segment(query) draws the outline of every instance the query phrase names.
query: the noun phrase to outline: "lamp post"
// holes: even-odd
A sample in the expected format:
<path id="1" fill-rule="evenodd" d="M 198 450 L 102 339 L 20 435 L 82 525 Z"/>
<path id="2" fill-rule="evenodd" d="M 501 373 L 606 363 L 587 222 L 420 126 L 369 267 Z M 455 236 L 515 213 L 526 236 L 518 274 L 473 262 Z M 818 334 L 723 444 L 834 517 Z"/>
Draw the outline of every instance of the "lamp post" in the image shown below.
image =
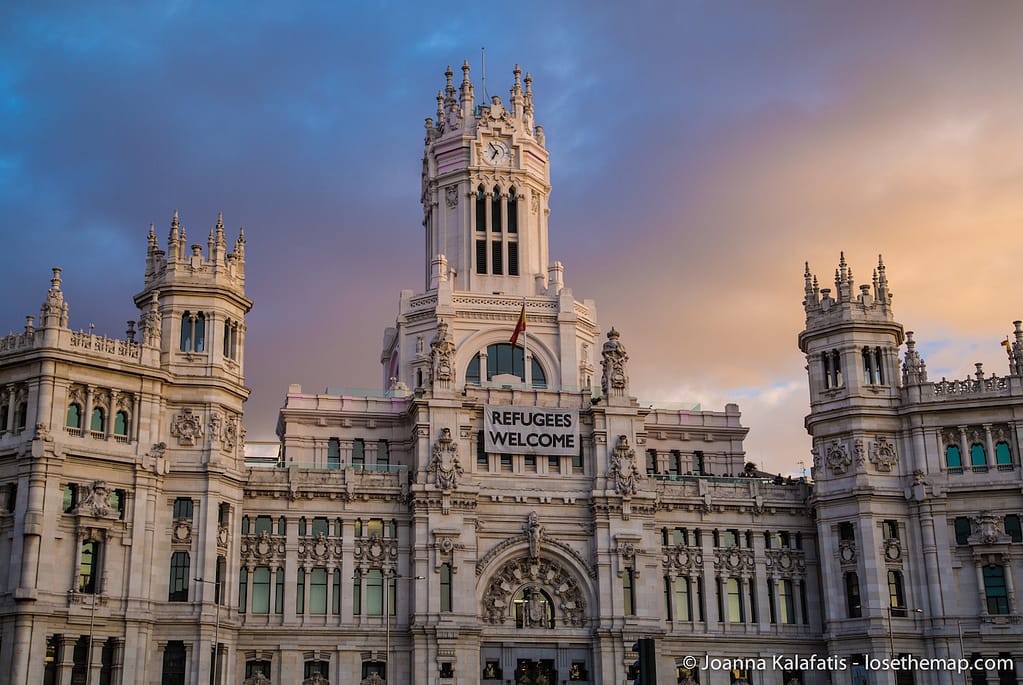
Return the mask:
<path id="1" fill-rule="evenodd" d="M 215 631 L 212 649 L 212 659 L 211 666 L 210 685 L 216 685 L 219 681 L 219 610 L 222 594 L 222 588 L 223 582 L 215 580 L 212 581 L 201 578 L 195 578 L 194 581 L 198 583 L 209 583 L 214 585 L 214 601 L 216 609 Z"/>

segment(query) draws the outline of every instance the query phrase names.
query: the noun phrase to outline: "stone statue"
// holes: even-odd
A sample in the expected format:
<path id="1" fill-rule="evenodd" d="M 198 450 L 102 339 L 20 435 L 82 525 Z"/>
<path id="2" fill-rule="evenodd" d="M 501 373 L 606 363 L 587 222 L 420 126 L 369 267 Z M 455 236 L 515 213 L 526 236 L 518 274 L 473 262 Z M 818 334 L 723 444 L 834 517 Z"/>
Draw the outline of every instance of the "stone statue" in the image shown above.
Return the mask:
<path id="1" fill-rule="evenodd" d="M 620 435 L 612 453 L 607 477 L 614 482 L 615 489 L 618 493 L 624 495 L 630 495 L 637 493 L 638 482 L 644 478 L 638 467 L 635 457 L 635 452 L 629 445 L 626 435 Z"/>
<path id="2" fill-rule="evenodd" d="M 454 381 L 453 363 L 455 348 L 454 340 L 448 329 L 448 325 L 444 320 L 440 320 L 436 333 L 430 344 L 431 374 L 431 381 L 447 383 Z"/>
<path id="3" fill-rule="evenodd" d="M 445 490 L 456 489 L 458 480 L 464 473 L 457 455 L 457 444 L 453 441 L 450 428 L 443 428 L 440 437 L 434 446 L 433 453 L 428 469 L 433 474 L 435 483 L 439 487 Z"/>
<path id="4" fill-rule="evenodd" d="M 539 523 L 537 513 L 533 510 L 528 517 L 527 523 L 525 527 L 529 544 L 529 555 L 531 559 L 535 559 L 539 557 L 540 551 L 540 546 L 544 536 L 544 527 Z"/>
<path id="5" fill-rule="evenodd" d="M 601 383 L 602 392 L 606 396 L 624 397 L 628 389 L 628 377 L 626 373 L 626 364 L 628 356 L 624 346 L 620 341 L 618 331 L 613 328 L 607 333 L 608 340 L 604 344 L 602 350 L 602 364 L 603 371 Z"/>

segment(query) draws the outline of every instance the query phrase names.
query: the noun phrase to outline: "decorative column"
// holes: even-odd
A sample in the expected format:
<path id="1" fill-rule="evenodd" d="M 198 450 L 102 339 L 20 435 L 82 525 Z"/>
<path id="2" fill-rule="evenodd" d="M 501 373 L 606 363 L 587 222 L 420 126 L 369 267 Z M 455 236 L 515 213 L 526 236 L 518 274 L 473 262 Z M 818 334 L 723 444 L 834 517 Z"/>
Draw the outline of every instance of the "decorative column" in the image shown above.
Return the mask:
<path id="1" fill-rule="evenodd" d="M 974 559 L 978 593 L 980 604 L 980 616 L 983 618 L 988 616 L 988 609 L 986 599 L 985 587 L 983 575 L 982 563 L 982 559 Z"/>
<path id="2" fill-rule="evenodd" d="M 84 408 L 83 413 L 81 435 L 83 437 L 90 434 L 91 428 L 91 423 L 92 405 L 94 390 L 93 386 L 84 386 L 83 391 Z"/>
<path id="3" fill-rule="evenodd" d="M 78 636 L 66 635 L 60 635 L 59 640 L 60 651 L 59 680 L 60 683 L 71 683 L 75 643 L 77 642 Z"/>
<path id="4" fill-rule="evenodd" d="M 101 636 L 94 636 L 89 647 L 91 654 L 91 666 L 87 678 L 87 683 L 100 683 L 100 675 L 102 668 L 102 657 L 105 641 Z"/>
<path id="5" fill-rule="evenodd" d="M 986 454 L 985 452 L 985 463 L 990 466 L 995 464 L 994 449 L 991 432 L 991 423 L 986 423 L 982 425 L 985 435 Z"/>

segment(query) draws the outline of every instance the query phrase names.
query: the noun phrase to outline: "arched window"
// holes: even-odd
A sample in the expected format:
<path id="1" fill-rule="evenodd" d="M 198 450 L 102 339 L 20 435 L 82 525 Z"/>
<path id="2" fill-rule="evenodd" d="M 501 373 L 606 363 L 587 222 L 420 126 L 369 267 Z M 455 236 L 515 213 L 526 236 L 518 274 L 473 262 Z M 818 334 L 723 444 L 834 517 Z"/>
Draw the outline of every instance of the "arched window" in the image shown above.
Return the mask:
<path id="1" fill-rule="evenodd" d="M 984 446 L 979 443 L 975 443 L 970 446 L 970 452 L 971 466 L 984 466 L 987 464 L 986 457 L 986 452 Z"/>
<path id="2" fill-rule="evenodd" d="M 128 428 L 128 413 L 122 410 L 116 413 L 114 424 L 114 434 L 117 436 L 127 436 Z"/>
<path id="3" fill-rule="evenodd" d="M 69 404 L 66 420 L 66 427 L 74 429 L 80 429 L 82 421 L 81 412 L 81 407 L 76 403 Z"/>
<path id="4" fill-rule="evenodd" d="M 508 223 L 508 233 L 517 233 L 517 226 L 518 222 L 517 215 L 517 195 L 515 189 L 511 188 L 509 192 L 507 207 Z"/>
<path id="5" fill-rule="evenodd" d="M 518 628 L 540 628 L 551 629 L 555 628 L 553 603 L 550 597 L 544 590 L 534 587 L 524 587 L 514 597 L 513 603 L 516 626 Z"/>
<path id="6" fill-rule="evenodd" d="M 904 617 L 907 615 L 904 592 L 903 577 L 901 571 L 889 570 L 887 575 L 890 601 L 889 606 L 893 617 Z"/>
<path id="7" fill-rule="evenodd" d="M 15 419 L 16 430 L 20 431 L 25 429 L 27 424 L 27 403 L 23 401 L 16 406 Z"/>
<path id="8" fill-rule="evenodd" d="M 949 468 L 962 468 L 962 460 L 960 451 L 958 446 L 952 445 L 948 445 L 945 450 L 946 466 Z"/>
<path id="9" fill-rule="evenodd" d="M 204 313 L 200 312 L 196 315 L 193 348 L 193 352 L 204 352 L 205 332 L 205 318 Z"/>
<path id="10" fill-rule="evenodd" d="M 507 343 L 490 344 L 487 349 L 487 381 L 492 380 L 495 375 L 509 374 L 517 376 L 524 384 L 525 380 L 524 367 L 524 353 L 521 346 L 513 346 Z M 531 376 L 532 386 L 538 388 L 547 388 L 546 374 L 534 355 L 531 366 Z M 481 382 L 480 357 L 477 353 L 467 366 L 466 377 L 466 383 L 478 384 Z"/>
<path id="11" fill-rule="evenodd" d="M 492 190 L 491 205 L 491 224 L 492 232 L 501 232 L 503 229 L 501 218 L 501 197 L 500 188 L 496 186 Z"/>
<path id="12" fill-rule="evenodd" d="M 190 556 L 188 552 L 182 551 L 177 551 L 172 554 L 170 567 L 170 574 L 168 594 L 168 601 L 173 602 L 188 602 L 188 596 L 190 561 Z"/>
<path id="13" fill-rule="evenodd" d="M 100 406 L 93 409 L 90 422 L 90 431 L 98 433 L 103 433 L 105 430 L 105 412 Z"/>
<path id="14" fill-rule="evenodd" d="M 995 450 L 996 464 L 999 465 L 1009 465 L 1012 463 L 1011 452 L 1008 443 L 1001 441 L 996 444 Z"/>
<path id="15" fill-rule="evenodd" d="M 192 350 L 192 328 L 193 330 L 192 316 L 189 311 L 185 311 L 182 315 L 181 320 L 180 343 L 180 351 L 188 352 Z"/>
<path id="16" fill-rule="evenodd" d="M 481 184 L 477 190 L 475 198 L 475 230 L 482 232 L 486 230 L 486 219 L 487 213 L 486 196 L 484 188 Z"/>

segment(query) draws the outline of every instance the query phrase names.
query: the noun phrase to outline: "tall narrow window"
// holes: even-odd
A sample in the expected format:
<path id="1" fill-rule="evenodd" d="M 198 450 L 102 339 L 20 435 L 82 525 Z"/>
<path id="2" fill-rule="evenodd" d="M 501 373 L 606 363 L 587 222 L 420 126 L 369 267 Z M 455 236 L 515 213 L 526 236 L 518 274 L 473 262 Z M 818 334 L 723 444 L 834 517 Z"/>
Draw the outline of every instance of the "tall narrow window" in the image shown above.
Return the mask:
<path id="1" fill-rule="evenodd" d="M 285 570 L 279 567 L 276 571 L 276 578 L 274 598 L 275 606 L 275 614 L 283 614 L 284 606 L 285 580 Z"/>
<path id="2" fill-rule="evenodd" d="M 168 601 L 173 602 L 188 602 L 188 597 L 190 558 L 189 552 L 183 551 L 178 551 L 173 553 L 171 559 L 169 584 L 168 593 Z"/>
<path id="3" fill-rule="evenodd" d="M 653 449 L 646 450 L 646 471 L 647 475 L 654 475 L 657 471 L 657 452 Z"/>
<path id="4" fill-rule="evenodd" d="M 475 230 L 481 232 L 486 230 L 487 205 L 486 200 L 486 195 L 483 186 L 479 186 L 475 198 Z M 480 273 L 485 273 L 485 269 L 484 271 Z"/>
<path id="5" fill-rule="evenodd" d="M 356 568 L 352 584 L 353 592 L 353 615 L 357 616 L 362 614 L 362 572 Z"/>
<path id="6" fill-rule="evenodd" d="M 271 571 L 269 567 L 263 566 L 253 568 L 252 591 L 252 613 L 257 614 L 269 614 L 270 598 Z"/>
<path id="7" fill-rule="evenodd" d="M 986 452 L 984 446 L 978 442 L 971 445 L 970 450 L 971 466 L 986 466 L 987 463 L 986 458 Z"/>
<path id="8" fill-rule="evenodd" d="M 510 242 L 507 244 L 508 250 L 508 275 L 515 276 L 519 276 L 519 265 L 518 246 L 517 242 Z"/>
<path id="9" fill-rule="evenodd" d="M 692 472 L 696 475 L 703 475 L 705 472 L 705 466 L 704 453 L 701 451 L 694 451 L 692 458 Z"/>
<path id="10" fill-rule="evenodd" d="M 674 580 L 674 621 L 692 621 L 692 601 L 690 581 L 687 577 L 678 576 Z"/>
<path id="11" fill-rule="evenodd" d="M 452 583 L 451 564 L 446 562 L 441 564 L 440 573 L 440 612 L 448 612 L 452 611 Z"/>
<path id="12" fill-rule="evenodd" d="M 205 317 L 204 313 L 200 312 L 196 314 L 195 324 L 193 346 L 193 352 L 203 352 L 205 344 Z"/>
<path id="13" fill-rule="evenodd" d="M 996 464 L 1000 466 L 1005 465 L 1011 465 L 1012 461 L 1011 456 L 1011 452 L 1008 443 L 1001 441 L 995 445 L 995 458 Z"/>
<path id="14" fill-rule="evenodd" d="M 322 567 L 312 568 L 310 573 L 309 602 L 309 613 L 313 615 L 323 615 L 327 613 L 327 582 L 328 578 L 327 569 Z"/>
<path id="15" fill-rule="evenodd" d="M 191 312 L 185 311 L 182 315 L 181 320 L 180 343 L 180 350 L 184 352 L 189 352 L 192 350 L 193 328 L 193 322 Z"/>
<path id="16" fill-rule="evenodd" d="M 380 569 L 370 569 L 365 573 L 366 595 L 366 614 L 370 616 L 378 616 L 383 615 L 383 576 Z"/>
<path id="17" fill-rule="evenodd" d="M 781 623 L 786 624 L 795 624 L 795 610 L 792 581 L 788 579 L 777 580 L 776 586 L 778 593 L 778 609 L 780 616 Z"/>
<path id="18" fill-rule="evenodd" d="M 1005 516 L 1004 521 L 1004 529 L 1006 534 L 1010 536 L 1012 542 L 1016 543 L 1023 542 L 1023 527 L 1021 527 L 1021 520 L 1019 515 L 1015 514 L 1010 514 Z"/>
<path id="19" fill-rule="evenodd" d="M 239 571 L 239 581 L 238 602 L 239 612 L 243 614 L 246 613 L 248 599 L 247 595 L 248 579 L 248 569 L 244 566 L 242 566 Z"/>
<path id="20" fill-rule="evenodd" d="M 983 572 L 985 595 L 988 613 L 994 615 L 1004 615 L 1010 613 L 1004 567 L 993 565 L 984 567 Z"/>
<path id="21" fill-rule="evenodd" d="M 857 572 L 847 572 L 845 575 L 845 581 L 847 616 L 850 618 L 860 618 L 862 615 L 862 610 L 860 596 L 860 591 Z"/>
<path id="22" fill-rule="evenodd" d="M 504 273 L 503 264 L 503 243 L 499 240 L 495 240 L 491 242 L 492 260 L 492 273 L 496 275 L 501 275 Z"/>
<path id="23" fill-rule="evenodd" d="M 122 410 L 116 413 L 114 423 L 114 435 L 117 436 L 126 437 L 128 432 L 128 414 Z"/>
<path id="24" fill-rule="evenodd" d="M 361 466 L 365 464 L 365 443 L 363 439 L 358 438 L 353 441 L 352 460 L 352 464 L 355 465 Z"/>
<path id="25" fill-rule="evenodd" d="M 216 562 L 214 588 L 214 600 L 217 605 L 225 605 L 224 583 L 226 574 L 226 558 L 223 556 L 218 556 Z"/>
<path id="26" fill-rule="evenodd" d="M 171 641 L 164 647 L 162 670 L 161 685 L 185 685 L 186 657 L 186 651 L 183 641 Z"/>
<path id="27" fill-rule="evenodd" d="M 831 357 L 829 352 L 822 352 L 821 355 L 822 368 L 824 379 L 824 385 L 825 389 L 831 389 L 833 387 L 833 378 L 831 366 Z"/>
<path id="28" fill-rule="evenodd" d="M 341 612 L 341 589 L 342 585 L 341 580 L 341 570 L 336 568 L 333 574 L 332 593 L 331 592 L 332 606 L 331 613 L 338 616 Z"/>
<path id="29" fill-rule="evenodd" d="M 69 404 L 66 420 L 66 427 L 74 429 L 80 429 L 82 424 L 81 407 L 76 403 Z"/>
<path id="30" fill-rule="evenodd" d="M 864 347 L 861 354 L 862 358 L 864 375 L 864 383 L 868 385 L 874 384 L 873 369 L 873 355 L 871 349 L 868 347 Z"/>
<path id="31" fill-rule="evenodd" d="M 340 442 L 338 438 L 331 438 L 328 440 L 327 453 L 327 468 L 334 469 L 340 468 Z"/>
<path id="32" fill-rule="evenodd" d="M 875 384 L 881 385 L 885 383 L 883 359 L 882 349 L 879 346 L 873 349 L 874 361 L 873 367 L 874 373 L 874 380 Z"/>
<path id="33" fill-rule="evenodd" d="M 26 428 L 27 420 L 27 403 L 24 400 L 17 405 L 15 412 L 15 424 L 16 430 L 21 431 Z"/>
<path id="34" fill-rule="evenodd" d="M 968 540 L 972 533 L 971 523 L 968 517 L 956 517 L 953 522 L 954 528 L 955 540 L 957 545 L 964 545 L 968 544 Z"/>
<path id="35" fill-rule="evenodd" d="M 494 186 L 491 198 L 491 226 L 493 232 L 500 232 L 503 230 L 501 213 L 501 195 L 499 187 Z M 496 268 L 494 273 L 498 273 Z"/>
<path id="36" fill-rule="evenodd" d="M 97 594 L 97 581 L 101 558 L 101 543 L 89 540 L 83 542 L 80 549 L 80 567 L 78 591 L 85 594 Z"/>
<path id="37" fill-rule="evenodd" d="M 94 433 L 105 433 L 105 413 L 103 409 L 99 407 L 93 408 L 90 425 L 90 430 Z"/>
<path id="38" fill-rule="evenodd" d="M 508 233 L 517 233 L 518 223 L 517 207 L 518 205 L 518 197 L 514 188 L 510 189 L 507 201 L 508 229 Z"/>
<path id="39" fill-rule="evenodd" d="M 305 614 L 306 571 L 300 567 L 297 571 L 296 584 L 296 614 Z"/>
<path id="40" fill-rule="evenodd" d="M 729 622 L 740 623 L 744 622 L 743 606 L 740 581 L 736 578 L 728 578 L 725 583 L 725 589 L 727 601 L 727 619 Z"/>
<path id="41" fill-rule="evenodd" d="M 376 464 L 386 470 L 390 464 L 389 442 L 385 439 L 380 439 L 377 444 L 377 449 Z"/>
<path id="42" fill-rule="evenodd" d="M 840 356 L 839 352 L 836 350 L 831 353 L 832 357 L 831 361 L 832 373 L 833 387 L 839 387 L 843 385 L 843 381 Z"/>
<path id="43" fill-rule="evenodd" d="M 949 468 L 954 468 L 958 469 L 962 467 L 962 460 L 960 451 L 958 446 L 952 445 L 946 446 L 945 454 L 946 466 Z"/>
<path id="44" fill-rule="evenodd" d="M 487 241 L 484 239 L 476 239 L 476 261 L 477 273 L 482 274 L 488 274 L 487 263 Z"/>
<path id="45" fill-rule="evenodd" d="M 894 570 L 889 570 L 887 575 L 888 579 L 889 595 L 890 602 L 889 605 L 892 616 L 897 617 L 905 617 L 907 613 L 905 601 L 902 572 Z"/>
<path id="46" fill-rule="evenodd" d="M 624 601 L 624 614 L 630 616 L 635 615 L 635 607 L 634 568 L 626 568 L 622 576 L 622 580 Z"/>
<path id="47" fill-rule="evenodd" d="M 78 486 L 75 484 L 66 484 L 63 492 L 62 509 L 63 513 L 72 513 L 77 506 L 78 502 Z"/>
<path id="48" fill-rule="evenodd" d="M 483 467 L 484 471 L 489 465 L 489 460 L 487 452 L 485 450 L 485 437 L 483 431 L 477 431 L 476 450 L 476 461 L 477 465 Z"/>

